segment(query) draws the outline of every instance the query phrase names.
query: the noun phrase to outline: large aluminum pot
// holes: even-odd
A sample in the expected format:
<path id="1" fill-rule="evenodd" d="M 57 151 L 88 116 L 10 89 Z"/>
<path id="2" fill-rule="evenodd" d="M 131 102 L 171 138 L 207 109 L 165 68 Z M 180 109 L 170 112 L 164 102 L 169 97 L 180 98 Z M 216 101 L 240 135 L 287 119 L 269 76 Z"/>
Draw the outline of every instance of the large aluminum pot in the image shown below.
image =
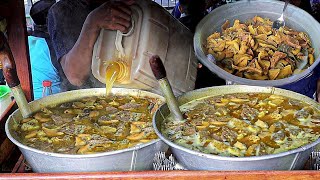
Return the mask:
<path id="1" fill-rule="evenodd" d="M 221 32 L 221 25 L 228 19 L 232 25 L 234 20 L 238 19 L 242 22 L 252 18 L 257 15 L 262 17 L 266 17 L 275 20 L 280 17 L 284 4 L 282 1 L 268 0 L 254 0 L 248 1 L 244 0 L 238 2 L 227 4 L 215 9 L 211 13 L 201 20 L 197 27 L 194 38 L 194 47 L 197 58 L 211 71 L 215 73 L 222 78 L 237 84 L 264 86 L 280 86 L 295 82 L 307 76 L 312 73 L 312 71 L 320 61 L 320 41 L 318 40 L 320 35 L 320 24 L 309 14 L 303 10 L 290 4 L 285 12 L 285 21 L 287 26 L 293 29 L 300 31 L 307 32 L 307 33 L 312 41 L 312 45 L 315 50 L 315 63 L 307 69 L 301 73 L 290 77 L 278 80 L 251 80 L 233 75 L 223 70 L 207 58 L 207 54 L 205 46 L 207 37 L 214 32 Z"/>
<path id="2" fill-rule="evenodd" d="M 191 150 L 176 144 L 172 142 L 163 135 L 160 130 L 162 122 L 170 113 L 170 112 L 166 103 L 158 109 L 153 118 L 153 125 L 157 134 L 165 143 L 169 145 L 174 155 L 179 163 L 186 168 L 190 170 L 285 170 L 302 169 L 308 159 L 313 147 L 320 143 L 320 139 L 314 142 L 296 149 L 277 154 L 247 157 L 228 157 L 206 154 Z M 248 86 L 244 85 L 232 85 L 228 86 L 220 86 L 201 89 L 189 92 L 177 98 L 180 106 L 193 100 L 194 100 L 206 97 L 221 95 L 233 93 L 270 93 L 278 95 L 281 95 L 303 101 L 320 110 L 320 104 L 305 96 L 294 92 L 277 88 L 271 87 Z"/>
<path id="3" fill-rule="evenodd" d="M 12 131 L 13 122 L 19 122 L 22 118 L 20 110 L 16 110 L 8 119 L 5 126 L 5 130 L 8 137 L 13 143 L 17 145 L 29 164 L 30 164 L 34 172 L 77 172 L 100 171 L 121 171 L 144 170 L 152 169 L 152 164 L 155 153 L 159 151 L 166 151 L 169 147 L 159 139 L 130 148 L 116 151 L 102 153 L 83 155 L 73 155 L 53 153 L 46 152 L 29 147 L 24 145 L 19 142 Z M 42 107 L 73 101 L 86 97 L 99 96 L 105 95 L 105 88 L 97 88 L 95 89 L 88 89 L 78 90 L 61 93 L 46 97 L 42 99 L 34 101 L 29 104 L 31 112 L 37 112 Z M 160 103 L 164 103 L 164 97 L 149 92 L 133 89 L 113 88 L 112 93 L 119 95 L 131 95 L 137 97 L 145 97 L 158 98 Z"/>

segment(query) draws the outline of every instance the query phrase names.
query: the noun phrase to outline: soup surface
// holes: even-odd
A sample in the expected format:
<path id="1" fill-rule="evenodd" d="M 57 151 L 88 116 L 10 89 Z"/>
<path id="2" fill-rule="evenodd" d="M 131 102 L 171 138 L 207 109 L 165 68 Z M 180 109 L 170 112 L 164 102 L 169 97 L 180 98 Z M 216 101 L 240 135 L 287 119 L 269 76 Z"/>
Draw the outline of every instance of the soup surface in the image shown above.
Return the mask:
<path id="1" fill-rule="evenodd" d="M 294 149 L 312 142 L 318 139 L 320 135 L 320 115 L 319 110 L 303 102 L 282 96 L 260 93 L 245 94 L 241 93 L 213 97 L 192 101 L 179 107 L 185 116 L 185 121 L 178 121 L 173 119 L 172 114 L 167 118 L 162 125 L 161 129 L 164 135 L 174 143 L 193 150 L 215 155 L 240 157 L 245 156 L 257 156 L 261 155 L 274 154 Z"/>
<path id="2" fill-rule="evenodd" d="M 222 32 L 216 32 L 208 37 L 206 46 L 208 54 L 212 54 L 215 58 L 217 65 L 226 71 L 234 75 L 245 78 L 257 80 L 269 80 L 282 79 L 301 72 L 310 66 L 314 63 L 314 50 L 312 47 L 311 41 L 306 33 L 297 31 L 286 27 L 282 27 L 278 30 L 273 29 L 272 26 L 273 22 L 266 18 L 255 16 L 255 17 L 245 22 L 240 22 L 239 20 L 235 20 L 233 26 L 228 27 L 230 24 L 228 20 L 222 27 Z"/>
<path id="3" fill-rule="evenodd" d="M 35 113 L 32 117 L 24 119 L 19 123 L 14 125 L 14 132 L 19 138 L 20 142 L 28 146 L 45 151 L 50 152 L 70 154 L 86 154 L 125 149 L 136 145 L 140 143 L 145 143 L 157 138 L 152 126 L 152 115 L 157 108 L 160 101 L 154 98 L 139 98 L 128 96 L 117 96 L 114 95 L 106 97 L 92 97 L 86 98 L 73 102 L 65 103 L 52 107 L 43 108 L 40 112 Z"/>

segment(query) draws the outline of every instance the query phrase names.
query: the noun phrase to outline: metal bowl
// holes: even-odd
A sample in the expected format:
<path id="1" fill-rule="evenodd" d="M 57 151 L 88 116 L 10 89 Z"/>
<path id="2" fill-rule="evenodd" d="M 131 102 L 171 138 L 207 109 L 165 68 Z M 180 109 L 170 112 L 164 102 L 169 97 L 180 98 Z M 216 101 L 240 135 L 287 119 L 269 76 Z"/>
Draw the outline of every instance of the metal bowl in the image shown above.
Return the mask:
<path id="1" fill-rule="evenodd" d="M 185 148 L 172 142 L 161 133 L 161 125 L 165 119 L 170 113 L 167 104 L 163 104 L 155 113 L 153 119 L 153 125 L 157 134 L 165 143 L 169 145 L 174 155 L 179 163 L 186 168 L 190 170 L 285 170 L 302 169 L 308 159 L 313 147 L 320 143 L 320 139 L 314 142 L 293 150 L 276 154 L 247 157 L 227 157 L 207 154 Z M 303 101 L 320 110 L 320 104 L 309 98 L 303 95 L 290 91 L 272 87 L 247 86 L 245 85 L 231 85 L 229 86 L 220 86 L 201 89 L 189 92 L 179 97 L 178 100 L 179 105 L 182 105 L 191 101 L 194 100 L 207 97 L 235 93 L 269 93 L 283 96 Z"/>
<path id="2" fill-rule="evenodd" d="M 312 45 L 315 50 L 315 62 L 307 69 L 301 73 L 287 78 L 276 80 L 251 80 L 233 75 L 225 71 L 207 58 L 207 54 L 205 46 L 207 37 L 214 32 L 221 32 L 221 26 L 227 19 L 233 24 L 234 20 L 238 19 L 242 22 L 252 18 L 257 15 L 262 17 L 266 17 L 275 20 L 281 15 L 284 4 L 282 1 L 266 0 L 253 0 L 249 1 L 241 1 L 224 5 L 214 10 L 199 23 L 196 30 L 194 38 L 194 47 L 197 58 L 211 71 L 215 73 L 222 78 L 237 84 L 264 86 L 281 86 L 298 81 L 312 73 L 312 71 L 320 61 L 320 41 L 318 41 L 320 34 L 320 23 L 305 11 L 290 4 L 285 12 L 285 21 L 287 26 L 298 31 L 302 31 L 307 33 L 312 41 Z"/>
<path id="3" fill-rule="evenodd" d="M 152 169 L 152 164 L 155 153 L 159 151 L 166 151 L 169 147 L 159 139 L 154 140 L 148 143 L 142 144 L 131 148 L 108 152 L 84 155 L 77 155 L 53 153 L 43 151 L 24 145 L 18 141 L 18 139 L 12 132 L 13 121 L 18 122 L 23 119 L 22 118 L 20 110 L 16 110 L 8 119 L 5 125 L 5 130 L 8 137 L 13 143 L 17 145 L 29 164 L 30 164 L 34 172 L 77 172 L 100 171 L 121 171 L 144 170 L 148 170 Z M 105 88 L 98 88 L 96 89 L 87 89 L 71 91 L 57 94 L 29 103 L 32 112 L 37 112 L 43 107 L 77 100 L 85 97 L 100 96 L 105 95 Z M 159 99 L 159 103 L 164 102 L 164 97 L 149 92 L 133 89 L 113 88 L 111 93 L 118 95 L 131 95 L 137 97 L 150 97 Z"/>

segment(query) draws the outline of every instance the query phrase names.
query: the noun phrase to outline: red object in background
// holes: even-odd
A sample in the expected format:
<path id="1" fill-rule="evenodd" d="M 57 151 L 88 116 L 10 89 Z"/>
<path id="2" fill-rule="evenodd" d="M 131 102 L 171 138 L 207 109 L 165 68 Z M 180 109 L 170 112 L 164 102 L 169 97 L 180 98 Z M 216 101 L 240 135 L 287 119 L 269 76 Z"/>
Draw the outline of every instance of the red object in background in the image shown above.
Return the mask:
<path id="1" fill-rule="evenodd" d="M 52 86 L 52 82 L 49 80 L 44 80 L 42 84 L 43 84 L 43 87 L 51 87 Z"/>
<path id="2" fill-rule="evenodd" d="M 48 96 L 53 94 L 52 91 L 52 82 L 49 80 L 45 80 L 42 82 L 43 88 L 42 97 Z"/>

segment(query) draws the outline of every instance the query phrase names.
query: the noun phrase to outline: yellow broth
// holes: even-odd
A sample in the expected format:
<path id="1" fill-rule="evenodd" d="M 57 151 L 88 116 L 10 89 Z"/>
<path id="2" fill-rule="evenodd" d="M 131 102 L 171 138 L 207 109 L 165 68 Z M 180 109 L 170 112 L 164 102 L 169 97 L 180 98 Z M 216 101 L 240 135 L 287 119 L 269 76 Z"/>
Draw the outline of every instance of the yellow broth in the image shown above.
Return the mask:
<path id="1" fill-rule="evenodd" d="M 157 108 L 159 100 L 152 98 L 139 98 L 128 96 L 118 96 L 113 95 L 106 97 L 91 97 L 68 103 L 64 103 L 53 107 L 46 107 L 29 118 L 24 119 L 15 127 L 14 132 L 19 138 L 21 143 L 28 146 L 45 151 L 50 152 L 69 154 L 87 154 L 125 149 L 136 145 L 140 143 L 145 143 L 157 138 L 152 126 L 152 115 Z"/>
<path id="2" fill-rule="evenodd" d="M 320 137 L 320 115 L 319 110 L 301 101 L 277 95 L 257 93 L 246 94 L 242 93 L 223 95 L 192 101 L 180 107 L 185 117 L 185 121 L 176 121 L 170 114 L 162 125 L 161 129 L 164 135 L 173 142 L 184 147 L 197 151 L 209 154 L 238 157 L 249 156 L 256 156 L 280 153 L 297 148 L 315 141 Z"/>

